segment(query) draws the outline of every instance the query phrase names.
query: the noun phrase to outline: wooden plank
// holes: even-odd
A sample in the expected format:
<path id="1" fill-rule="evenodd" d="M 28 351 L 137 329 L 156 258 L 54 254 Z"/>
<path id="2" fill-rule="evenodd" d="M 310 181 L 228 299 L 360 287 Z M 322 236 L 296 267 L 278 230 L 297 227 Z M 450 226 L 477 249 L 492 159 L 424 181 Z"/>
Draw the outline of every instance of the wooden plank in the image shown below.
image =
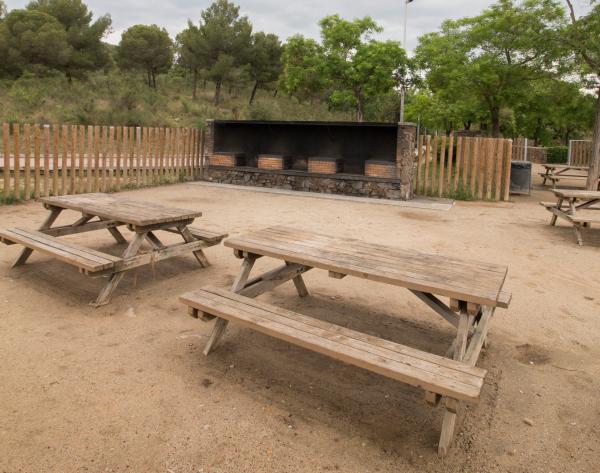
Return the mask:
<path id="1" fill-rule="evenodd" d="M 494 201 L 498 201 L 501 199 L 502 189 L 501 187 L 502 183 L 502 179 L 504 159 L 504 145 L 505 140 L 501 139 L 497 139 L 497 148 L 495 158 L 494 188 L 493 197 Z"/>
<path id="2" fill-rule="evenodd" d="M 462 161 L 463 165 L 462 176 L 462 188 L 464 192 L 471 192 L 471 189 L 468 188 L 468 179 L 470 163 L 470 154 L 473 142 L 473 138 L 464 138 L 463 143 L 463 152 Z"/>
<path id="3" fill-rule="evenodd" d="M 472 157 L 470 165 L 470 179 L 469 184 L 470 192 L 473 196 L 477 195 L 477 184 L 476 180 L 479 157 L 480 138 L 473 138 L 472 143 Z"/>
<path id="4" fill-rule="evenodd" d="M 25 161 L 24 172 L 24 200 L 27 201 L 30 199 L 31 193 L 31 129 L 29 124 L 24 124 L 24 157 Z"/>
<path id="5" fill-rule="evenodd" d="M 102 128 L 105 135 L 104 160 L 103 162 L 104 168 L 104 172 L 105 184 L 103 187 L 103 191 L 107 191 L 111 192 L 113 188 L 114 154 L 114 126 L 107 126 Z"/>
<path id="6" fill-rule="evenodd" d="M 17 123 L 13 123 L 13 153 L 15 157 L 14 160 L 13 174 L 14 174 L 13 180 L 14 188 L 14 196 L 17 201 L 21 200 L 20 171 L 21 144 L 20 135 L 20 125 Z"/>
<path id="7" fill-rule="evenodd" d="M 115 172 L 115 187 L 117 191 L 121 191 L 121 187 L 122 159 L 122 146 L 123 148 L 122 139 L 123 141 L 122 132 L 123 128 L 119 126 L 114 130 L 115 136 L 115 157 L 116 161 Z"/>
<path id="8" fill-rule="evenodd" d="M 92 231 L 114 228 L 123 225 L 121 222 L 105 220 L 97 221 L 75 225 L 67 225 L 41 230 L 41 232 L 47 235 L 58 237 Z"/>
<path id="9" fill-rule="evenodd" d="M 449 193 L 453 192 L 453 168 L 454 146 L 454 131 L 451 130 L 448 143 L 448 162 L 447 181 L 446 188 Z"/>
<path id="10" fill-rule="evenodd" d="M 93 146 L 94 154 L 94 160 L 93 183 L 93 191 L 97 192 L 101 190 L 99 177 L 100 171 L 100 150 L 101 152 L 100 144 L 100 140 L 101 130 L 100 126 L 94 126 L 94 131 L 93 136 L 94 142 Z"/>
<path id="11" fill-rule="evenodd" d="M 94 168 L 95 164 L 95 150 L 94 127 L 89 125 L 87 128 L 87 154 L 86 152 L 87 162 L 86 189 L 89 194 L 95 188 L 93 183 L 92 176 L 95 176 Z"/>
<path id="12" fill-rule="evenodd" d="M 44 180 L 43 184 L 44 188 L 44 194 L 46 197 L 50 196 L 50 185 L 49 181 L 50 171 L 51 142 L 50 137 L 50 125 L 44 125 L 44 133 L 43 137 L 44 151 Z"/>
<path id="13" fill-rule="evenodd" d="M 485 190 L 485 196 L 486 200 L 491 200 L 492 196 L 492 180 L 493 178 L 495 157 L 497 145 L 497 140 L 493 139 L 490 139 L 488 145 L 488 154 L 486 162 Z"/>
<path id="14" fill-rule="evenodd" d="M 203 311 L 238 323 L 266 334 L 397 380 L 434 392 L 470 402 L 478 402 L 486 371 L 474 367 L 471 372 L 465 370 L 466 365 L 390 342 L 380 347 L 380 340 L 361 333 L 292 312 L 227 291 L 216 289 L 209 289 L 181 296 L 180 300 L 184 303 Z"/>
<path id="15" fill-rule="evenodd" d="M 416 192 L 417 194 L 421 193 L 422 180 L 423 170 L 423 148 L 422 150 L 423 144 L 423 136 L 419 134 L 418 138 L 417 151 L 418 156 L 417 165 L 416 181 L 415 186 Z"/>
<path id="16" fill-rule="evenodd" d="M 480 321 L 478 323 L 465 354 L 463 361 L 471 366 L 475 366 L 484 343 L 489 329 L 489 324 L 494 312 L 493 308 L 484 307 Z"/>
<path id="17" fill-rule="evenodd" d="M 443 135 L 441 140 L 440 161 L 439 177 L 438 190 L 437 194 L 440 198 L 444 195 L 445 173 L 445 165 L 446 143 L 446 139 L 447 139 L 446 135 Z"/>
<path id="18" fill-rule="evenodd" d="M 67 180 L 69 167 L 68 163 L 69 157 L 69 145 L 68 141 L 69 135 L 69 129 L 68 125 L 62 125 L 61 130 L 61 154 L 60 167 L 61 185 L 59 193 L 62 195 L 68 194 L 67 184 Z M 54 173 L 58 172 L 57 168 Z"/>
<path id="19" fill-rule="evenodd" d="M 60 126 L 54 123 L 53 127 L 53 154 L 52 177 L 52 195 L 59 195 L 58 180 L 60 167 L 59 163 L 60 149 L 59 145 L 60 137 Z M 46 171 L 50 173 L 50 170 Z"/>
<path id="20" fill-rule="evenodd" d="M 439 144 L 439 140 L 437 132 L 436 133 L 433 140 L 432 153 L 431 178 L 431 195 L 435 195 L 437 190 L 437 186 L 436 186 L 438 175 L 437 176 L 438 168 L 438 160 Z"/>
<path id="21" fill-rule="evenodd" d="M 510 199 L 510 186 L 511 166 L 513 146 L 512 140 L 506 140 L 506 149 L 504 169 L 504 174 L 503 181 L 504 183 L 503 198 L 502 200 L 508 202 Z"/>
<path id="22" fill-rule="evenodd" d="M 477 197 L 479 200 L 483 200 L 484 192 L 485 177 L 486 163 L 488 162 L 489 156 L 488 148 L 490 139 L 485 139 L 481 138 L 479 145 L 479 160 L 477 168 Z"/>
<path id="23" fill-rule="evenodd" d="M 458 188 L 459 179 L 462 167 L 462 149 L 463 137 L 459 136 L 458 135 L 457 140 L 456 161 L 455 168 L 455 172 L 453 186 L 453 191 L 456 191 Z"/>
<path id="24" fill-rule="evenodd" d="M 10 193 L 10 181 L 11 183 L 10 174 L 11 151 L 10 140 L 10 127 L 9 123 L 3 123 L 3 188 L 3 195 L 6 199 Z"/>
<path id="25" fill-rule="evenodd" d="M 70 157 L 71 155 L 70 164 L 70 170 L 69 191 L 64 193 L 77 194 L 77 176 L 76 174 L 78 169 L 77 162 L 78 135 L 78 128 L 75 124 L 70 127 L 71 132 L 70 137 Z"/>
<path id="26" fill-rule="evenodd" d="M 25 246 L 29 248 L 51 256 L 62 261 L 76 266 L 88 272 L 95 272 L 105 270 L 115 266 L 122 259 L 92 250 L 76 245 L 71 242 L 67 243 L 49 235 L 46 235 L 38 231 L 24 230 L 16 228 L 0 230 L 0 239 L 12 241 Z"/>
<path id="27" fill-rule="evenodd" d="M 34 125 L 34 189 L 34 198 L 37 199 L 40 197 L 41 191 L 41 176 L 40 172 L 41 166 L 41 147 L 42 143 L 41 132 L 39 125 Z"/>
<path id="28" fill-rule="evenodd" d="M 423 195 L 428 195 L 429 179 L 429 174 L 431 154 L 431 136 L 427 134 L 426 141 L 425 166 L 424 182 L 423 189 Z"/>

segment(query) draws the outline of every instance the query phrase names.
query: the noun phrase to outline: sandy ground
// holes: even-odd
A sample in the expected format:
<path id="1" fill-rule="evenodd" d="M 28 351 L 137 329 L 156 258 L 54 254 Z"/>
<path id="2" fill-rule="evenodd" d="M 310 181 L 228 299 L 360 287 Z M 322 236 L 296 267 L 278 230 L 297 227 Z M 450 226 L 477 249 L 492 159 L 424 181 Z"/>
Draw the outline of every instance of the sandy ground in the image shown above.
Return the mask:
<path id="1" fill-rule="evenodd" d="M 562 223 L 554 229 L 548 225 L 549 215 L 536 201 L 550 199 L 548 191 L 538 191 L 507 204 L 463 203 L 446 212 L 268 194 L 183 184 L 129 192 L 127 197 L 202 210 L 201 222 L 236 233 L 280 223 L 391 245 L 506 264 L 510 267 L 506 288 L 514 293 L 511 308 L 497 311 L 491 330 L 491 344 L 479 364 L 489 370 L 481 403 L 465 411 L 454 447 L 447 458 L 439 460 L 435 449 L 441 425 L 443 410 L 426 407 L 422 391 L 233 325 L 210 358 L 200 354 L 212 325 L 189 318 L 177 295 L 204 285 L 230 286 L 239 266 L 230 249 L 220 246 L 206 250 L 213 266 L 201 270 L 191 256 L 169 260 L 127 275 L 109 306 L 97 309 L 88 306 L 104 282 L 85 278 L 71 267 L 35 253 L 25 267 L 8 270 L 19 249 L 15 245 L 0 249 L 0 472 L 321 472 L 600 472 L 600 229 L 584 232 L 586 247 L 577 247 L 572 230 Z M 261 298 L 313 316 L 441 354 L 451 342 L 451 328 L 407 291 L 357 279 L 333 280 L 322 271 L 310 271 L 305 278 L 311 296 L 300 301 L 290 283 Z M 46 214 L 41 204 L 0 207 L 0 225 L 35 228 Z M 118 255 L 124 248 L 115 245 L 108 231 L 65 237 Z M 260 270 L 278 264 L 265 258 L 256 263 Z M 64 213 L 61 222 L 75 219 L 75 213 Z"/>

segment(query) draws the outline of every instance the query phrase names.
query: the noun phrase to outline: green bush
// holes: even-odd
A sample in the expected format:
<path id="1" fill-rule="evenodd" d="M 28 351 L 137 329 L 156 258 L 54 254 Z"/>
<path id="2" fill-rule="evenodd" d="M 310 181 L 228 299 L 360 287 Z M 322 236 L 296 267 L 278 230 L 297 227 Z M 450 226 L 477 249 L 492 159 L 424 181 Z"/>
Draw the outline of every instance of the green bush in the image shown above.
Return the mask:
<path id="1" fill-rule="evenodd" d="M 547 162 L 551 164 L 562 164 L 567 163 L 568 159 L 568 147 L 564 146 L 557 146 L 553 147 L 547 147 Z"/>

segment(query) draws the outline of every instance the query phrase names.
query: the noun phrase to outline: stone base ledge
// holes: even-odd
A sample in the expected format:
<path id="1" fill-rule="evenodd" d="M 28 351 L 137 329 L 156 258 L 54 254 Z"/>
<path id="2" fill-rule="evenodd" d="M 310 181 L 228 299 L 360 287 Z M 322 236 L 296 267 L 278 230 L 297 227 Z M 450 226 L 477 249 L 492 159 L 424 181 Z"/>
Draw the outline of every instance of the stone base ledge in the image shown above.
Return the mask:
<path id="1" fill-rule="evenodd" d="M 294 170 L 266 170 L 250 167 L 240 167 L 232 168 L 216 166 L 210 166 L 206 175 L 209 181 L 237 185 L 277 188 L 302 191 L 389 199 L 398 200 L 406 200 L 402 197 L 409 194 L 399 179 L 393 178 L 370 177 L 358 175 L 344 174 L 317 174 Z"/>

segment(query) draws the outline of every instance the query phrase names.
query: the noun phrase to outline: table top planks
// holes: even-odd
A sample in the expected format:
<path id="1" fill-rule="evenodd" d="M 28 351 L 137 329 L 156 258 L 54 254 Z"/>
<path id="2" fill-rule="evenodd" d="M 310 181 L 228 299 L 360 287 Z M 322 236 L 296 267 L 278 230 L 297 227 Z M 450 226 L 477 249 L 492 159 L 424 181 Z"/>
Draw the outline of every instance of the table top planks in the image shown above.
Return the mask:
<path id="1" fill-rule="evenodd" d="M 576 166 L 560 164 L 550 164 L 546 163 L 541 165 L 543 166 L 543 167 L 550 170 L 556 169 L 575 170 L 589 171 L 589 166 Z"/>
<path id="2" fill-rule="evenodd" d="M 295 263 L 399 286 L 410 289 L 496 307 L 506 307 L 506 303 L 499 299 L 508 270 L 506 266 L 486 263 L 465 259 L 423 253 L 416 251 L 375 244 L 348 238 L 340 238 L 282 226 L 275 226 L 225 240 L 224 245 L 242 251 L 276 258 Z"/>
<path id="3" fill-rule="evenodd" d="M 556 197 L 561 198 L 568 199 L 573 198 L 578 199 L 591 200 L 600 199 L 600 191 L 584 190 L 557 189 L 556 189 L 552 190 Z"/>
<path id="4" fill-rule="evenodd" d="M 141 227 L 193 219 L 202 216 L 201 212 L 187 209 L 173 208 L 153 203 L 120 198 L 102 193 L 86 194 L 40 198 L 43 203 L 50 206 L 79 211 L 87 215 L 91 215 Z"/>

